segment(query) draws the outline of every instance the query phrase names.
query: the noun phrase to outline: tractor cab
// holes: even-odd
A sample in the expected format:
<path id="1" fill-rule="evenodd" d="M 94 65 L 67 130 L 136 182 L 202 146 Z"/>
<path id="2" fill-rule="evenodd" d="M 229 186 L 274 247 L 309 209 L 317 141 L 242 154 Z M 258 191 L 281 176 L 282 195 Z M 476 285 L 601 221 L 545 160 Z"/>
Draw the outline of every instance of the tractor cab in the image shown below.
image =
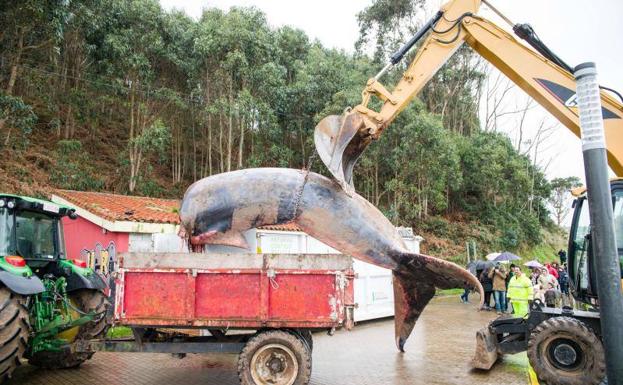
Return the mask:
<path id="1" fill-rule="evenodd" d="M 23 259 L 27 265 L 33 268 L 43 267 L 54 261 L 65 258 L 65 249 L 63 231 L 61 220 L 65 215 L 75 220 L 77 216 L 74 209 L 47 201 L 33 198 L 6 194 L 0 194 L 0 258 L 6 261 L 13 262 Z"/>
<path id="2" fill-rule="evenodd" d="M 591 242 L 591 231 L 588 202 L 585 188 L 578 188 L 572 192 L 576 198 L 573 204 L 574 212 L 569 236 L 568 251 L 568 270 L 571 290 L 574 297 L 581 302 L 591 305 L 596 308 L 598 307 L 597 285 L 595 272 L 596 268 Z M 623 179 L 615 179 L 610 182 L 613 206 L 613 215 L 618 254 L 620 261 L 621 270 L 623 274 Z"/>

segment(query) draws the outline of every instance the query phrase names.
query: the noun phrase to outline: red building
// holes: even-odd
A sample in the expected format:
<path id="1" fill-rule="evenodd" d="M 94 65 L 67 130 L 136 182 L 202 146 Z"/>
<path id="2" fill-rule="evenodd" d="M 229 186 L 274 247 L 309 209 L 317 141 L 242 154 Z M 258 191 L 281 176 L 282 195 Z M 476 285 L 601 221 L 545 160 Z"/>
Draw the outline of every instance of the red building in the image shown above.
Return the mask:
<path id="1" fill-rule="evenodd" d="M 178 210 L 180 201 L 174 200 L 121 195 L 105 193 L 62 190 L 56 190 L 50 199 L 54 202 L 67 205 L 76 208 L 79 218 L 75 220 L 63 218 L 66 249 L 68 258 L 77 258 L 86 259 L 90 252 L 96 254 L 103 250 L 112 250 L 116 252 L 135 251 L 184 251 L 185 245 L 181 238 L 177 236 L 179 221 Z"/>

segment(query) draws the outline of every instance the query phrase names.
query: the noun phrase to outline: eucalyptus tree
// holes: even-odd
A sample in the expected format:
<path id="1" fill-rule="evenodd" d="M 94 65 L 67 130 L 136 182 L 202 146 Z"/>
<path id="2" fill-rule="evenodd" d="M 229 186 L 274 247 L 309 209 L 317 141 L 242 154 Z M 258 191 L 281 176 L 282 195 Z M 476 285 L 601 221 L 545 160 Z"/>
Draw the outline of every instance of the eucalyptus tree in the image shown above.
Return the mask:
<path id="1" fill-rule="evenodd" d="M 100 39 L 93 42 L 96 46 L 95 52 L 100 73 L 111 79 L 125 98 L 119 105 L 126 115 L 125 124 L 128 141 L 126 149 L 129 161 L 129 192 L 134 191 L 141 169 L 145 149 L 141 137 L 145 131 L 150 129 L 159 117 L 159 112 L 169 101 L 167 97 L 170 91 L 163 77 L 158 76 L 158 66 L 163 58 L 166 45 L 162 34 L 163 26 L 163 12 L 156 0 L 135 0 L 130 2 L 121 0 L 106 0 L 99 5 L 106 8 L 106 18 L 102 26 L 105 30 Z"/>
<path id="2" fill-rule="evenodd" d="M 68 16 L 69 0 L 26 0 L 17 2 L 13 1 L 4 1 L 0 3 L 0 47 L 1 55 L 0 66 L 1 72 L 0 77 L 2 104 L 0 114 L 0 132 L 5 131 L 3 143 L 8 146 L 14 128 L 21 128 L 26 133 L 31 130 L 35 115 L 29 114 L 30 109 L 19 96 L 14 96 L 20 73 L 25 64 L 29 65 L 36 55 L 41 55 L 42 51 L 52 54 L 58 51 L 58 47 L 63 38 L 63 33 Z M 16 114 L 20 115 L 28 115 L 28 117 L 10 118 Z"/>

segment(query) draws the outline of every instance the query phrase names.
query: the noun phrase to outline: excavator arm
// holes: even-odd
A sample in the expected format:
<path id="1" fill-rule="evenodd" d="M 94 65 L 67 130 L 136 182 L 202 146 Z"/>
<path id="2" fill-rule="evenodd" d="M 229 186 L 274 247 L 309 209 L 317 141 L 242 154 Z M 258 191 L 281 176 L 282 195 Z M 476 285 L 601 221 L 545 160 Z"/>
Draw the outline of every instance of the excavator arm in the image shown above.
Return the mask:
<path id="1" fill-rule="evenodd" d="M 362 93 L 362 103 L 340 116 L 327 116 L 317 126 L 315 132 L 315 144 L 321 158 L 335 177 L 347 191 L 352 188 L 352 174 L 355 163 L 368 145 L 380 137 L 382 133 L 462 44 L 466 43 L 545 108 L 576 135 L 580 138 L 580 126 L 575 91 L 575 81 L 570 67 L 551 52 L 540 42 L 530 27 L 524 24 L 512 26 L 515 33 L 533 46 L 534 50 L 521 43 L 512 35 L 490 21 L 476 15 L 482 0 L 453 0 L 444 5 L 438 13 L 404 46 L 392 56 L 387 66 L 373 78 L 369 79 Z M 601 97 L 609 165 L 617 176 L 623 176 L 623 105 L 606 92 L 602 90 Z M 380 77 L 403 57 L 426 33 L 429 33 L 402 77 L 391 92 L 379 81 Z M 384 102 L 377 112 L 369 106 L 373 96 Z"/>

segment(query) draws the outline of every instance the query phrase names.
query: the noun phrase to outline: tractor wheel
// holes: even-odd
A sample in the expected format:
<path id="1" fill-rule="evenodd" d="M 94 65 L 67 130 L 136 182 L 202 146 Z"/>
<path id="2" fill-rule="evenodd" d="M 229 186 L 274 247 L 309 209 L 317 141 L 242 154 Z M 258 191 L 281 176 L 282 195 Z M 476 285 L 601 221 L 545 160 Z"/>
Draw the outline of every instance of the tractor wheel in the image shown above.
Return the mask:
<path id="1" fill-rule="evenodd" d="M 265 384 L 282 385 L 307 385 L 311 376 L 311 351 L 302 339 L 286 331 L 271 330 L 258 333 L 248 341 L 239 357 L 238 364 L 238 371 L 241 385 L 261 385 Z"/>
<path id="2" fill-rule="evenodd" d="M 2 383 L 11 377 L 12 372 L 21 364 L 21 359 L 24 355 L 26 351 L 28 338 L 30 329 L 28 313 L 26 306 L 26 298 L 20 295 L 15 294 L 5 287 L 0 287 L 0 383 Z"/>
<path id="3" fill-rule="evenodd" d="M 569 317 L 554 317 L 540 323 L 532 332 L 528 342 L 528 354 L 529 362 L 539 378 L 551 385 L 598 385 L 603 379 L 605 375 L 605 356 L 602 343 L 592 330 L 579 320 Z"/>
<path id="4" fill-rule="evenodd" d="M 74 334 L 73 338 L 69 341 L 72 345 L 81 340 L 88 340 L 100 338 L 104 338 L 110 326 L 111 322 L 109 311 L 110 303 L 106 297 L 102 292 L 94 290 L 79 290 L 70 294 L 70 301 L 84 313 L 94 311 L 96 315 L 93 321 L 78 327 L 77 333 Z M 92 357 L 94 353 L 71 352 L 69 349 L 58 351 L 39 351 L 29 358 L 29 363 L 42 368 L 53 369 L 73 368 L 78 366 L 88 359 Z"/>

